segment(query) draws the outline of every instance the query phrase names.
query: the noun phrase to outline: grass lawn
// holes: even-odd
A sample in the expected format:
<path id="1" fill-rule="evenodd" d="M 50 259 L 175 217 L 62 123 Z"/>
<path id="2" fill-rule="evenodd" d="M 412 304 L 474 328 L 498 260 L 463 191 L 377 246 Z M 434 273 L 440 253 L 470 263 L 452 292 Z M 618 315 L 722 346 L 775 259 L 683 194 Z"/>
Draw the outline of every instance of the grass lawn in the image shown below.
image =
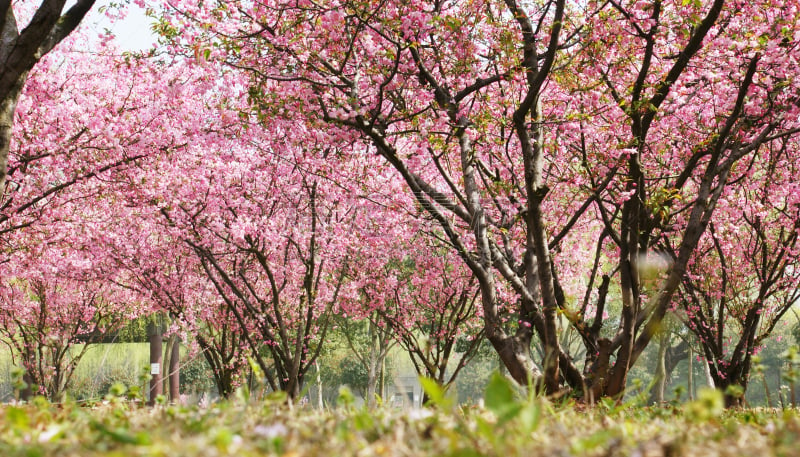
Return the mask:
<path id="1" fill-rule="evenodd" d="M 723 411 L 719 394 L 711 390 L 692 403 L 655 409 L 606 403 L 590 408 L 553 404 L 537 398 L 520 398 L 508 385 L 493 380 L 487 389 L 484 408 L 455 408 L 445 396 L 433 395 L 437 408 L 401 411 L 384 408 L 373 410 L 346 406 L 324 411 L 289 406 L 280 398 L 221 403 L 208 408 L 162 405 L 151 409 L 117 396 L 89 408 L 71 404 L 52 406 L 40 398 L 27 405 L 4 405 L 0 411 L 0 456 L 218 456 L 233 455 L 240 457 L 263 455 L 290 456 L 614 456 L 795 456 L 800 448 L 800 414 L 795 410 L 761 410 Z"/>

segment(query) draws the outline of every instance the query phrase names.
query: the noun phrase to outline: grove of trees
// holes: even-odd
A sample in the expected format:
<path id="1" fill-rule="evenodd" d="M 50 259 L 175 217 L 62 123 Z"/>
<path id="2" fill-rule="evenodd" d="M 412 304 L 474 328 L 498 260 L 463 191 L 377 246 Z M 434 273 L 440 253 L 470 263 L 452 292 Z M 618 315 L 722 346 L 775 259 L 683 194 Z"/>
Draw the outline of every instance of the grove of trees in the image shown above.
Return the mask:
<path id="1" fill-rule="evenodd" d="M 367 397 L 376 393 L 378 367 L 392 345 L 407 351 L 418 373 L 448 386 L 486 340 L 514 381 L 552 396 L 572 396 L 587 403 L 624 396 L 631 372 L 647 348 L 657 346 L 662 365 L 688 345 L 669 352 L 667 330 L 679 327 L 730 406 L 739 405 L 755 365 L 753 359 L 800 296 L 800 182 L 797 178 L 800 137 L 800 2 L 705 0 L 385 0 L 167 1 L 148 6 L 160 43 L 151 51 L 123 54 L 110 39 L 97 40 L 77 25 L 94 3 L 81 1 L 65 11 L 64 1 L 6 3 L 0 31 L 0 99 L 0 336 L 41 394 L 60 397 L 83 350 L 129 320 L 158 313 L 171 317 L 170 333 L 207 359 L 221 395 L 231 395 L 251 365 L 269 388 L 300 396 L 331 336 L 345 322 L 359 322 L 360 341 L 349 345 L 368 374 Z"/>

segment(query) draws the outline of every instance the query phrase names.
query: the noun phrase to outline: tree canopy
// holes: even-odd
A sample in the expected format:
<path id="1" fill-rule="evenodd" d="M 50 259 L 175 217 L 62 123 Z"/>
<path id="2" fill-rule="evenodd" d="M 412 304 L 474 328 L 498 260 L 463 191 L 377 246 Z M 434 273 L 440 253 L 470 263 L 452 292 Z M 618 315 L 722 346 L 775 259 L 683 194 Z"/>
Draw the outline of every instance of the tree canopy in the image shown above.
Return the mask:
<path id="1" fill-rule="evenodd" d="M 413 339 L 438 317 L 454 325 L 437 327 L 446 340 L 487 338 L 513 379 L 553 395 L 572 394 L 587 401 L 623 395 L 631 368 L 657 334 L 667 313 L 674 313 L 702 342 L 703 356 L 718 384 L 746 386 L 751 357 L 798 297 L 797 269 L 800 192 L 796 177 L 800 106 L 800 5 L 758 1 L 551 1 L 481 0 L 467 1 L 265 0 L 260 2 L 175 0 L 152 12 L 161 47 L 149 53 L 120 56 L 107 41 L 93 54 L 76 53 L 85 38 L 79 33 L 40 60 L 41 53 L 12 81 L 22 85 L 16 113 L 0 210 L 3 288 L 32 287 L 42 274 L 73 265 L 108 283 L 102 303 L 124 300 L 136 310 L 165 310 L 208 351 L 223 337 L 242 351 L 217 348 L 237 361 L 249 353 L 272 387 L 297 395 L 324 342 L 332 317 L 366 318 L 396 326 L 395 339 L 414 351 Z M 49 39 L 78 14 L 81 1 L 59 20 Z M 563 344 L 565 331 L 579 335 L 579 344 Z M 31 28 L 50 2 L 44 2 L 33 17 Z M 3 307 L 26 306 L 7 300 Z"/>

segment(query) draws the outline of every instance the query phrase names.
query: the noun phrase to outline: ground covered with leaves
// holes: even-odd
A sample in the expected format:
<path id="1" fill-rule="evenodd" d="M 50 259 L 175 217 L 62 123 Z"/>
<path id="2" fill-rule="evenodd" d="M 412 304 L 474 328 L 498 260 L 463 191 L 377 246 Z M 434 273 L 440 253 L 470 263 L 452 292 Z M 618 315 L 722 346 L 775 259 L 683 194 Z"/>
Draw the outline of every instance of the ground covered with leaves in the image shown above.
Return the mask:
<path id="1" fill-rule="evenodd" d="M 568 402 L 560 405 L 536 398 L 520 398 L 507 383 L 493 381 L 486 392 L 485 407 L 455 407 L 446 396 L 432 392 L 433 408 L 403 411 L 380 407 L 372 411 L 350 404 L 323 411 L 288 406 L 280 397 L 221 403 L 208 408 L 165 405 L 150 408 L 121 397 L 110 397 L 96 405 L 50 404 L 41 398 L 24 405 L 6 405 L 0 408 L 0 455 L 7 456 L 254 456 L 258 455 L 295 456 L 625 456 L 794 456 L 800 448 L 800 414 L 795 410 L 755 410 L 723 411 L 721 395 L 709 390 L 692 403 L 655 408 L 605 403 L 587 409 Z"/>

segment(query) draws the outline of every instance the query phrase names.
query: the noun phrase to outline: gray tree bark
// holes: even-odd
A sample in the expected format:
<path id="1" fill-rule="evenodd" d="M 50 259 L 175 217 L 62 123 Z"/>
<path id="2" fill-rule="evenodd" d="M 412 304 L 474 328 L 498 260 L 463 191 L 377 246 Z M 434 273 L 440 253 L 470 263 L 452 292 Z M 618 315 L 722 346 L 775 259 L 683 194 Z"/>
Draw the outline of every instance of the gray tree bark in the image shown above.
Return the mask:
<path id="1" fill-rule="evenodd" d="M 661 404 L 665 401 L 665 396 L 667 372 L 666 364 L 667 352 L 669 348 L 669 336 L 668 331 L 662 329 L 659 340 L 658 356 L 653 380 L 653 384 L 648 401 L 651 405 L 652 403 Z"/>
<path id="2" fill-rule="evenodd" d="M 170 402 L 177 403 L 180 399 L 180 338 L 176 335 L 170 336 L 169 349 L 169 357 L 167 374 L 169 398 Z"/>
<path id="3" fill-rule="evenodd" d="M 693 364 L 694 352 L 690 343 L 688 351 L 689 355 L 687 362 L 688 368 L 688 376 L 687 380 L 688 388 L 688 398 L 690 401 L 694 399 L 695 395 L 694 381 L 693 376 Z"/>

